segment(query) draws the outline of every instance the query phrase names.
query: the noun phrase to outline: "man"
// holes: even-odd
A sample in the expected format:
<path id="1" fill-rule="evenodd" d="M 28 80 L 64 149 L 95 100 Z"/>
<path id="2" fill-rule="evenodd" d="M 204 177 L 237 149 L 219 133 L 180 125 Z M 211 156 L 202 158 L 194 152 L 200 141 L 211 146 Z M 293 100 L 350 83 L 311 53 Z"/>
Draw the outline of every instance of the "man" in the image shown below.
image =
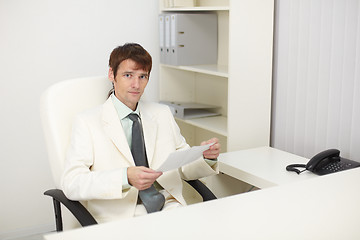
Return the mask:
<path id="1" fill-rule="evenodd" d="M 70 146 L 68 151 L 65 169 L 62 180 L 63 191 L 69 199 L 81 201 L 99 223 L 127 217 L 137 216 L 156 211 L 169 209 L 187 204 L 187 202 L 196 195 L 195 190 L 185 192 L 186 184 L 183 180 L 190 180 L 212 175 L 217 173 L 217 166 L 216 159 L 219 154 L 220 145 L 215 137 L 200 144 L 214 143 L 209 150 L 203 152 L 202 158 L 177 170 L 162 172 L 155 171 L 173 151 L 189 148 L 178 127 L 168 107 L 160 104 L 139 101 L 149 80 L 152 64 L 152 59 L 148 52 L 138 44 L 130 43 L 114 49 L 110 56 L 108 77 L 114 85 L 109 97 L 103 105 L 85 112 L 78 115 L 74 123 Z M 144 164 L 139 164 L 137 155 L 141 150 L 133 150 L 144 144 Z M 143 142 L 139 143 L 132 140 L 139 137 L 132 132 L 135 128 L 139 130 Z"/>

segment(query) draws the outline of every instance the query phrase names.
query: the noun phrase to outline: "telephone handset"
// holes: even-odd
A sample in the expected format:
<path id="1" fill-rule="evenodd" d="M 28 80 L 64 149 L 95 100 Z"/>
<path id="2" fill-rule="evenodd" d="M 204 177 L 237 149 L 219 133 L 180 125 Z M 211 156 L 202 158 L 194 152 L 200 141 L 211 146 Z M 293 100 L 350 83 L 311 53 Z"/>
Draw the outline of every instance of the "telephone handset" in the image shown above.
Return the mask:
<path id="1" fill-rule="evenodd" d="M 331 173 L 345 170 L 353 168 L 360 167 L 360 163 L 358 162 L 347 159 L 340 157 L 340 151 L 336 149 L 328 149 L 317 154 L 309 160 L 308 164 L 292 164 L 287 166 L 286 169 L 288 171 L 293 171 L 299 174 L 306 170 L 310 171 L 318 175 L 323 175 Z M 306 168 L 301 171 L 296 168 Z"/>
<path id="2" fill-rule="evenodd" d="M 327 164 L 334 163 L 340 161 L 340 151 L 336 149 L 330 149 L 326 150 L 317 154 L 313 157 L 310 160 L 306 165 L 306 169 L 310 171 L 314 171 L 321 168 L 323 166 Z"/>

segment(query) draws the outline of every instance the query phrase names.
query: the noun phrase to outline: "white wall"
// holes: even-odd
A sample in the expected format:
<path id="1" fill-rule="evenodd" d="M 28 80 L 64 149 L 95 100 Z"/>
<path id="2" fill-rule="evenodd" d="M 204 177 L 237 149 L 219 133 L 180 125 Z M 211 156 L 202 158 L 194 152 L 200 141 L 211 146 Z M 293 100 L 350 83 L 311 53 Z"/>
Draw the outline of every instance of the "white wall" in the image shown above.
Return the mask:
<path id="1" fill-rule="evenodd" d="M 276 27 L 274 55 L 274 91 L 272 137 L 272 146 L 309 158 L 318 152 L 330 148 L 336 148 L 340 150 L 343 157 L 360 161 L 360 41 L 360 0 L 278 0 L 276 8 Z"/>
<path id="2" fill-rule="evenodd" d="M 158 0 L 65 0 L 59 1 L 37 0 L 0 0 L 0 105 L 1 113 L 0 124 L 1 132 L 0 136 L 1 150 L 0 187 L 1 193 L 0 216 L 0 239 L 8 238 L 26 233 L 53 229 L 54 221 L 51 199 L 42 195 L 46 189 L 53 187 L 52 179 L 45 149 L 39 114 L 39 101 L 41 93 L 52 84 L 68 78 L 81 77 L 107 74 L 107 68 L 108 56 L 113 48 L 126 42 L 139 42 L 153 55 L 154 67 L 145 97 L 151 100 L 158 100 L 157 80 L 158 76 L 158 37 L 158 28 L 157 24 Z"/>

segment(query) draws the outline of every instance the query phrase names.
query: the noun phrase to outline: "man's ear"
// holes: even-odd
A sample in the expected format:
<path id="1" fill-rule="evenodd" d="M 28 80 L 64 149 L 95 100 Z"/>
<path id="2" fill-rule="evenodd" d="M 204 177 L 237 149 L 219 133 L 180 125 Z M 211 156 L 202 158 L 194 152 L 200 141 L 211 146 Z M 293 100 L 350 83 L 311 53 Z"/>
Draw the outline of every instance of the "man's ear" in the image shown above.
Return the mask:
<path id="1" fill-rule="evenodd" d="M 112 68 L 109 68 L 108 75 L 109 80 L 114 83 L 115 81 L 114 74 Z"/>

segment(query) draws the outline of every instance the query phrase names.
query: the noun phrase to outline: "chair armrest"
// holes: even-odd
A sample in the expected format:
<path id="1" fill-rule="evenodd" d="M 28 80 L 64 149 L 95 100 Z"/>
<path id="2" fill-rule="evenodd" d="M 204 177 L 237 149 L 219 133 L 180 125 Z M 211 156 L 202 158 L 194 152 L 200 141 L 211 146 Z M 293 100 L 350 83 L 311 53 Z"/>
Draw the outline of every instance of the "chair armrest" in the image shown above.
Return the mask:
<path id="1" fill-rule="evenodd" d="M 202 196 L 203 200 L 203 201 L 207 201 L 217 199 L 217 197 L 211 192 L 209 188 L 205 187 L 207 186 L 199 180 L 186 180 L 187 184 L 188 183 Z"/>
<path id="2" fill-rule="evenodd" d="M 72 213 L 82 226 L 87 226 L 95 224 L 97 224 L 96 220 L 93 217 L 82 204 L 78 201 L 73 201 L 68 199 L 64 194 L 62 190 L 58 189 L 50 189 L 52 190 L 48 190 L 43 194 L 53 198 L 55 215 L 56 221 L 56 225 L 57 231 L 62 231 L 62 221 L 60 203 L 61 203 L 70 210 L 71 214 Z"/>
<path id="3" fill-rule="evenodd" d="M 86 226 L 97 224 L 96 220 L 93 217 L 82 204 L 78 201 L 73 201 L 68 199 L 64 194 L 62 190 L 58 189 L 52 189 L 44 192 L 44 194 L 53 198 L 54 208 L 56 223 L 56 231 L 62 231 L 63 229 L 62 224 L 62 220 L 60 202 L 69 209 L 69 210 L 79 222 L 83 227 Z M 190 184 L 202 197 L 203 201 L 207 201 L 217 199 L 215 195 L 199 180 L 189 180 L 185 182 Z"/>

